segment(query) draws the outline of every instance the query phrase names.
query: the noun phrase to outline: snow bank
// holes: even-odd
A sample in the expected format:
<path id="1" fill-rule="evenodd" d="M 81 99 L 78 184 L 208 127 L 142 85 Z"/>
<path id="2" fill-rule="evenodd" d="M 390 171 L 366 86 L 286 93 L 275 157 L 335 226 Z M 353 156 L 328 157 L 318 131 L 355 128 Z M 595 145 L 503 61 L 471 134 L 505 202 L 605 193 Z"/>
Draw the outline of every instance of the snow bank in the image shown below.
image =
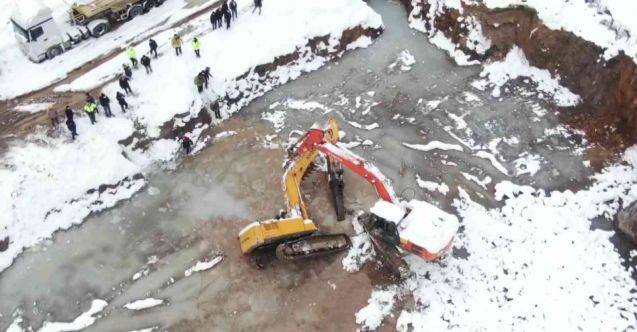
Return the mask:
<path id="1" fill-rule="evenodd" d="M 141 310 L 151 308 L 157 306 L 158 306 L 164 303 L 164 299 L 157 299 L 150 297 L 152 298 L 148 298 L 131 302 L 124 305 L 125 308 L 131 310 Z"/>
<path id="2" fill-rule="evenodd" d="M 20 112 L 35 113 L 47 110 L 50 104 L 51 103 L 30 103 L 32 104 L 27 104 L 19 105 L 14 107 L 13 110 Z"/>
<path id="3" fill-rule="evenodd" d="M 437 191 L 443 195 L 445 195 L 449 192 L 449 188 L 444 182 L 442 183 L 437 183 L 435 182 L 422 180 L 420 176 L 416 173 L 416 182 L 418 186 L 429 191 Z"/>
<path id="4" fill-rule="evenodd" d="M 530 65 L 522 50 L 515 45 L 502 62 L 493 62 L 485 65 L 480 75 L 483 79 L 473 85 L 477 87 L 483 86 L 493 86 L 492 96 L 498 98 L 501 94 L 501 89 L 506 83 L 519 77 L 527 77 L 537 84 L 537 90 L 550 96 L 555 103 L 561 107 L 576 106 L 581 100 L 581 98 L 559 83 L 559 77 L 553 78 L 548 70 L 539 69 Z M 541 93 L 540 97 L 546 99 Z"/>
<path id="5" fill-rule="evenodd" d="M 506 181 L 496 185 L 496 197 L 503 201 L 503 207 L 489 210 L 472 200 L 463 190 L 454 204 L 461 216 L 464 232 L 459 234 L 454 242 L 456 248 L 465 248 L 468 257 L 447 256 L 441 265 L 426 263 L 416 257 L 406 257 L 415 275 L 405 283 L 419 306 L 401 313 L 397 323 L 397 330 L 477 330 L 494 331 L 511 330 L 512 325 L 517 330 L 550 331 L 578 330 L 591 331 L 621 331 L 636 326 L 637 303 L 634 294 L 637 289 L 631 275 L 636 267 L 622 267 L 622 259 L 610 241 L 615 232 L 590 228 L 592 218 L 604 217 L 610 220 L 619 209 L 637 199 L 637 183 L 636 160 L 631 157 L 637 153 L 637 148 L 631 148 L 625 153 L 623 165 L 617 164 L 592 177 L 593 183 L 589 188 L 575 193 L 570 191 L 548 193 L 528 186 L 519 186 Z"/>
<path id="6" fill-rule="evenodd" d="M 144 185 L 144 179 L 135 177 L 142 170 L 123 156 L 121 146 L 116 142 L 132 134 L 132 123 L 124 119 L 112 119 L 108 122 L 101 119 L 97 125 L 91 126 L 87 118 L 78 118 L 76 122 L 79 135 L 74 143 L 67 136 L 51 138 L 40 132 L 31 136 L 27 142 L 12 147 L 3 158 L 3 167 L 0 171 L 3 179 L 0 183 L 0 239 L 9 237 L 9 248 L 0 254 L 0 271 L 9 266 L 13 260 L 25 247 L 29 247 L 50 236 L 58 229 L 67 229 L 82 222 L 84 218 L 92 212 L 113 206 L 118 201 L 129 198 Z"/>
<path id="7" fill-rule="evenodd" d="M 622 51 L 637 61 L 637 23 L 635 23 L 634 15 L 637 11 L 637 2 L 626 0 L 598 0 L 594 1 L 542 0 L 481 0 L 488 8 L 500 8 L 520 5 L 532 8 L 537 12 L 539 17 L 546 26 L 554 30 L 562 30 L 570 32 L 583 39 L 594 43 L 605 49 L 604 58 L 608 60 Z"/>

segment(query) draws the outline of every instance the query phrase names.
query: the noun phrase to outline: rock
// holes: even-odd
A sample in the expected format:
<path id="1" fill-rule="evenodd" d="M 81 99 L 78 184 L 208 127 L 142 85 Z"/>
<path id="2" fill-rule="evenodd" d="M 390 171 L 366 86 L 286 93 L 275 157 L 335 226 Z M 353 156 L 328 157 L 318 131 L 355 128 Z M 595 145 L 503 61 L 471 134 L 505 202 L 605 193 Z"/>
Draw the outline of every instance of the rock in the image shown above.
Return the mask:
<path id="1" fill-rule="evenodd" d="M 637 201 L 635 201 L 622 211 L 618 213 L 618 226 L 621 231 L 629 238 L 634 242 L 637 243 Z"/>

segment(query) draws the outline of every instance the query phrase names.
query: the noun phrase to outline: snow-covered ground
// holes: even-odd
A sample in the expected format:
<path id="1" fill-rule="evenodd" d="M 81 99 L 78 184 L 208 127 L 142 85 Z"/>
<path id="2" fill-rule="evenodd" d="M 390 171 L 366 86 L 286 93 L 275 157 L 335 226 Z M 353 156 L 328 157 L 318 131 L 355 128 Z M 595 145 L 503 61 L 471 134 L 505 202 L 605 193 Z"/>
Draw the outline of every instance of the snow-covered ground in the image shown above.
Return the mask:
<path id="1" fill-rule="evenodd" d="M 169 28 L 177 22 L 201 9 L 208 4 L 188 7 L 188 0 L 173 0 L 167 1 L 162 5 L 108 33 L 98 39 L 91 38 L 77 45 L 72 49 L 53 59 L 37 64 L 30 61 L 20 50 L 15 39 L 13 29 L 8 19 L 13 7 L 13 0 L 0 0 L 0 17 L 2 25 L 0 29 L 0 91 L 0 100 L 9 99 L 36 90 L 46 87 L 64 78 L 72 71 L 89 62 L 117 49 L 123 49 L 132 44 L 136 44 L 161 31 Z M 42 2 L 52 9 L 54 18 L 59 25 L 67 25 L 69 4 L 62 0 L 50 0 Z M 169 39 L 156 39 L 160 45 L 169 44 Z M 147 51 L 147 43 L 143 43 L 143 52 Z"/>
<path id="2" fill-rule="evenodd" d="M 114 118 L 98 117 L 98 123 L 92 127 L 85 117 L 76 117 L 79 136 L 76 142 L 71 142 L 64 129 L 52 138 L 43 134 L 44 128 L 28 138 L 27 142 L 13 145 L 7 153 L 1 170 L 3 180 L 0 184 L 0 240 L 9 238 L 9 250 L 0 253 L 0 271 L 6 268 L 23 249 L 51 236 L 58 229 L 64 229 L 81 222 L 88 214 L 114 205 L 117 201 L 129 198 L 145 184 L 143 178 L 132 176 L 143 173 L 153 162 L 174 160 L 179 148 L 177 140 L 159 139 L 159 127 L 179 114 L 185 115 L 176 120 L 175 126 L 179 127 L 190 117 L 198 114 L 205 105 L 217 95 L 234 97 L 243 92 L 245 97 L 231 106 L 222 105 L 224 118 L 275 86 L 296 78 L 302 73 L 317 69 L 329 60 L 315 55 L 304 48 L 310 38 L 331 35 L 330 44 L 323 47 L 332 50 L 344 30 L 358 26 L 380 28 L 382 24 L 381 17 L 359 0 L 300 1 L 282 0 L 270 3 L 261 16 L 241 12 L 230 30 L 223 29 L 212 32 L 207 14 L 190 22 L 186 33 L 182 33 L 184 54 L 177 58 L 167 40 L 175 31 L 166 31 L 156 36 L 162 56 L 152 62 L 154 73 L 148 75 L 141 69 L 135 71 L 131 85 L 135 94 L 127 99 L 132 109 L 122 115 L 114 97 L 118 83 L 107 84 L 103 90 L 110 97 Z M 74 88 L 89 88 L 118 71 L 123 60 L 116 57 L 71 82 Z M 268 74 L 268 80 L 258 80 L 258 74 L 250 70 L 256 66 L 272 62 L 276 56 L 296 52 L 302 53 L 299 59 Z M 119 140 L 129 137 L 136 130 L 153 140 L 147 150 L 137 150 L 118 144 Z M 193 81 L 195 75 L 207 66 L 211 67 L 213 92 L 198 93 Z M 189 44 L 194 36 L 200 39 L 202 46 L 202 58 L 196 58 Z M 204 127 L 200 125 L 189 135 L 198 145 L 195 151 L 205 146 L 205 141 L 197 142 Z M 123 27 L 119 31 L 143 38 L 136 30 Z M 10 81 L 17 87 L 25 87 L 23 83 L 2 77 L 1 83 Z M 82 62 L 70 53 L 59 58 Z M 251 1 L 239 1 L 239 8 L 246 8 Z M 172 5 L 180 1 L 167 1 L 162 10 Z M 146 45 L 144 41 L 137 52 L 144 53 Z M 238 81 L 236 77 L 249 71 L 249 75 Z M 20 77 L 30 77 L 23 72 Z"/>

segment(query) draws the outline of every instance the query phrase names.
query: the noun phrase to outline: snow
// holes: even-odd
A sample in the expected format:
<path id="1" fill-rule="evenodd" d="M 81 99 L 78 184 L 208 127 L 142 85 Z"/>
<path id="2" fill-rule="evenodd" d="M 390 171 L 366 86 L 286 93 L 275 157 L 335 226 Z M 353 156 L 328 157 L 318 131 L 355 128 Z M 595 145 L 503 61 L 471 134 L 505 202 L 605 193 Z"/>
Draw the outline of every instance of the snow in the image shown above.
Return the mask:
<path id="1" fill-rule="evenodd" d="M 379 124 L 375 122 L 371 124 L 367 125 L 364 125 L 354 121 L 347 121 L 350 125 L 356 128 L 366 130 L 372 130 L 380 127 L 380 125 Z"/>
<path id="2" fill-rule="evenodd" d="M 356 323 L 361 325 L 366 330 L 375 330 L 380 327 L 384 318 L 391 313 L 391 311 L 396 301 L 398 289 L 396 286 L 390 286 L 385 289 L 374 289 L 366 307 L 359 310 L 356 314 Z"/>
<path id="3" fill-rule="evenodd" d="M 382 28 L 382 19 L 364 3 L 356 0 L 301 1 L 281 0 L 271 3 L 262 15 L 241 15 L 230 30 L 221 29 L 211 32 L 207 14 L 190 20 L 183 33 L 184 55 L 176 57 L 168 41 L 175 30 L 164 30 L 153 37 L 159 44 L 160 57 L 151 62 L 155 72 L 148 76 L 142 69 L 135 70 L 131 84 L 134 94 L 126 98 L 131 108 L 126 114 L 121 114 L 113 96 L 119 88 L 116 82 L 107 84 L 101 90 L 111 98 L 114 118 L 97 117 L 97 125 L 91 125 L 85 116 L 76 115 L 79 137 L 71 143 L 65 128 L 54 131 L 51 138 L 46 136 L 46 128 L 41 129 L 25 142 L 12 145 L 3 157 L 0 187 L 0 238 L 9 237 L 9 250 L 0 253 L 0 271 L 6 268 L 22 250 L 52 236 L 54 232 L 82 222 L 87 215 L 112 206 L 118 201 L 129 198 L 145 185 L 142 175 L 152 164 L 175 161 L 180 145 L 175 139 L 160 137 L 162 127 L 171 120 L 174 128 L 184 126 L 188 120 L 206 111 L 203 107 L 218 95 L 237 99 L 240 92 L 245 96 L 232 105 L 221 104 L 221 112 L 224 119 L 275 86 L 296 78 L 303 73 L 317 69 L 330 59 L 313 54 L 307 45 L 308 39 L 332 33 L 326 48 L 333 49 L 339 42 L 342 31 L 359 26 Z M 37 88 L 34 84 L 44 84 L 52 78 L 66 75 L 66 71 L 116 47 L 123 46 L 130 37 L 141 42 L 138 53 L 146 51 L 147 37 L 201 7 L 182 8 L 184 4 L 182 0 L 172 0 L 135 20 L 136 27 L 148 30 L 150 22 L 164 21 L 163 25 L 142 33 L 126 24 L 99 39 L 99 43 L 87 42 L 53 60 L 38 65 L 28 62 L 21 53 L 12 55 L 16 47 L 0 48 L 0 98 Z M 66 87 L 74 89 L 92 88 L 121 70 L 122 54 L 81 75 Z M 270 71 L 265 80 L 253 69 L 258 65 L 266 64 L 277 57 L 299 51 L 299 59 Z M 212 72 L 211 89 L 200 95 L 193 83 L 193 76 L 209 65 Z M 202 148 L 208 139 L 199 137 L 207 127 L 200 124 L 188 135 L 195 143 L 195 152 Z M 202 57 L 197 59 L 188 46 L 194 35 L 202 42 Z M 130 146 L 119 145 L 118 141 L 131 137 L 133 133 L 138 134 Z M 321 107 L 317 104 L 290 101 L 290 105 L 301 107 Z M 144 139 L 149 142 L 147 150 L 132 147 Z M 252 1 L 239 1 L 240 8 L 246 9 L 252 5 Z M 60 4 L 53 9 L 56 13 L 67 6 Z M 1 64 L 11 60 L 11 67 Z M 220 121 L 213 118 L 213 125 Z M 217 49 L 213 45 L 225 45 Z"/>
<path id="4" fill-rule="evenodd" d="M 358 48 L 366 48 L 371 45 L 373 41 L 372 40 L 369 36 L 363 35 L 358 38 L 358 39 L 351 43 L 347 45 L 346 50 L 350 50 Z"/>
<path id="5" fill-rule="evenodd" d="M 463 150 L 460 145 L 444 143 L 439 141 L 432 141 L 424 145 L 420 144 L 416 144 L 402 143 L 405 147 L 415 150 L 424 151 L 426 152 L 437 149 L 440 150 L 453 150 L 462 152 Z"/>
<path id="6" fill-rule="evenodd" d="M 351 247 L 346 256 L 342 260 L 343 269 L 350 272 L 358 272 L 362 266 L 375 258 L 375 251 L 369 234 L 364 229 L 358 220 L 358 215 L 352 219 L 353 228 L 356 235 L 349 237 L 352 243 Z"/>
<path id="7" fill-rule="evenodd" d="M 269 112 L 265 112 L 261 114 L 261 118 L 266 121 L 271 122 L 275 130 L 275 132 L 280 132 L 283 128 L 285 124 L 285 122 L 286 112 L 281 110 L 275 110 L 277 111 Z"/>
<path id="8" fill-rule="evenodd" d="M 412 66 L 416 63 L 415 57 L 408 51 L 410 50 L 402 50 L 398 55 L 395 61 L 391 63 L 388 67 L 389 71 L 393 70 L 398 67 L 401 71 L 405 72 L 411 70 Z"/>
<path id="9" fill-rule="evenodd" d="M 405 209 L 401 206 L 393 203 L 382 200 L 379 200 L 370 208 L 370 212 L 386 220 L 394 223 L 398 223 L 402 220 L 406 213 Z"/>
<path id="10" fill-rule="evenodd" d="M 93 325 L 97 318 L 96 315 L 100 313 L 108 304 L 106 301 L 98 299 L 92 301 L 90 309 L 79 316 L 72 322 L 45 322 L 40 330 L 37 331 L 42 332 L 53 332 L 74 331 L 78 331 L 90 326 Z"/>
<path id="11" fill-rule="evenodd" d="M 485 159 L 489 160 L 495 169 L 499 171 L 503 174 L 508 176 L 510 174 L 509 173 L 505 166 L 500 163 L 497 159 L 495 155 L 486 151 L 476 151 L 475 156 Z"/>
<path id="12" fill-rule="evenodd" d="M 511 330 L 538 331 L 616 331 L 629 330 L 636 325 L 637 304 L 633 294 L 637 290 L 632 275 L 634 268 L 621 266 L 623 260 L 610 241 L 616 232 L 597 229 L 591 230 L 591 220 L 600 217 L 611 220 L 617 211 L 637 199 L 637 178 L 635 154 L 637 146 L 627 150 L 621 161 L 592 176 L 592 184 L 586 189 L 574 192 L 568 190 L 548 192 L 528 186 L 519 186 L 507 181 L 496 184 L 496 196 L 503 204 L 501 208 L 488 209 L 473 201 L 465 191 L 460 188 L 460 197 L 453 203 L 461 218 L 464 231 L 454 239 L 454 248 L 465 248 L 469 257 L 446 256 L 440 265 L 427 263 L 416 257 L 406 256 L 407 261 L 414 274 L 404 282 L 404 287 L 420 305 L 401 311 L 396 327 L 398 331 L 418 330 L 475 330 L 494 331 Z"/>
<path id="13" fill-rule="evenodd" d="M 35 113 L 47 110 L 50 104 L 51 103 L 33 103 L 29 104 L 25 104 L 16 106 L 13 109 L 16 111 L 20 112 Z"/>
<path id="14" fill-rule="evenodd" d="M 92 212 L 112 206 L 121 199 L 127 199 L 144 185 L 144 180 L 132 177 L 141 172 L 140 168 L 122 155 L 122 149 L 116 142 L 132 133 L 132 123 L 123 119 L 111 119 L 109 123 L 101 121 L 91 128 L 87 118 L 78 118 L 76 121 L 79 135 L 74 143 L 65 137 L 49 137 L 40 132 L 35 133 L 28 141 L 12 147 L 3 158 L 4 170 L 0 169 L 3 180 L 0 184 L 0 210 L 0 238 L 9 237 L 10 243 L 9 248 L 0 254 L 0 271 L 9 266 L 13 260 L 25 247 L 29 247 L 51 236 L 57 229 L 66 229 L 82 222 L 84 218 Z M 106 188 L 98 191 L 99 185 L 111 185 L 121 184 L 118 190 Z"/>
<path id="15" fill-rule="evenodd" d="M 472 181 L 477 184 L 484 189 L 487 190 L 487 185 L 491 183 L 492 181 L 491 177 L 489 176 L 484 176 L 486 177 L 482 180 L 481 180 L 476 176 L 469 173 L 464 172 L 460 172 L 467 180 Z"/>
<path id="16" fill-rule="evenodd" d="M 0 100 L 9 99 L 45 87 L 66 77 L 70 72 L 86 63 L 132 43 L 137 43 L 155 34 L 159 31 L 167 29 L 180 20 L 201 9 L 206 5 L 187 7 L 186 0 L 171 0 L 143 15 L 135 18 L 134 22 L 127 23 L 115 30 L 106 34 L 98 39 L 91 38 L 77 45 L 72 49 L 53 59 L 37 64 L 32 62 L 21 52 L 13 35 L 13 31 L 10 24 L 5 25 L 0 32 L 0 40 L 6 41 L 0 44 L 0 65 L 3 69 L 0 73 Z M 68 18 L 68 5 L 62 0 L 52 0 L 46 3 L 53 9 L 53 16 L 56 22 L 63 27 L 67 27 L 63 21 Z M 158 43 L 167 43 L 167 40 L 157 39 Z M 146 49 L 147 43 L 142 48 Z M 121 60 L 118 65 L 121 68 Z M 157 25 L 158 21 L 163 23 Z"/>
<path id="17" fill-rule="evenodd" d="M 519 158 L 513 161 L 516 169 L 516 176 L 527 174 L 530 176 L 534 176 L 537 172 L 541 170 L 542 163 L 542 159 L 540 155 L 525 153 L 523 153 Z"/>
<path id="18" fill-rule="evenodd" d="M 399 233 L 401 238 L 409 241 L 416 245 L 421 247 L 434 254 L 439 253 L 450 244 L 460 226 L 457 217 L 448 213 L 429 203 L 417 200 L 412 200 L 407 203 L 407 207 L 412 210 L 399 225 Z"/>
<path id="19" fill-rule="evenodd" d="M 509 52 L 503 61 L 485 64 L 480 76 L 485 78 L 477 84 L 484 85 L 489 85 L 493 86 L 492 96 L 496 98 L 500 96 L 502 87 L 508 82 L 520 77 L 527 77 L 537 84 L 537 90 L 541 92 L 540 96 L 546 94 L 552 97 L 557 106 L 563 107 L 576 106 L 581 100 L 581 98 L 559 83 L 559 77 L 553 78 L 548 70 L 539 69 L 530 65 L 522 50 L 515 45 Z"/>
<path id="20" fill-rule="evenodd" d="M 429 191 L 437 191 L 443 195 L 446 195 L 449 191 L 449 187 L 444 183 L 437 183 L 435 182 L 422 180 L 420 176 L 416 173 L 416 181 L 419 187 L 420 187 Z"/>
<path id="21" fill-rule="evenodd" d="M 217 256 L 211 260 L 207 261 L 198 261 L 195 265 L 188 269 L 184 272 L 185 277 L 189 277 L 190 276 L 194 273 L 208 270 L 214 267 L 222 261 L 224 257 L 222 256 Z"/>
<path id="22" fill-rule="evenodd" d="M 148 298 L 131 302 L 124 305 L 125 308 L 131 310 L 141 310 L 151 308 L 157 306 L 158 306 L 164 303 L 164 299 L 157 299 L 150 297 L 152 298 Z"/>

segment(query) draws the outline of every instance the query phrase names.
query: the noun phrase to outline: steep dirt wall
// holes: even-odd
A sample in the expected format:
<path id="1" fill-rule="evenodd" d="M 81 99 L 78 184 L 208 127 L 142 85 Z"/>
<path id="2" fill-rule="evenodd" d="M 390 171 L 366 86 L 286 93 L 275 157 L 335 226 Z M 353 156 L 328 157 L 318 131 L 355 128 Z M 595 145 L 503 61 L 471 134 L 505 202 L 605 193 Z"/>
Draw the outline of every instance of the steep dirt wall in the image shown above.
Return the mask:
<path id="1" fill-rule="evenodd" d="M 441 31 L 473 59 L 482 60 L 503 58 L 515 44 L 523 50 L 531 65 L 548 70 L 554 75 L 560 75 L 562 84 L 582 97 L 583 103 L 572 111 L 564 112 L 563 121 L 586 131 L 589 140 L 614 150 L 629 144 L 637 143 L 637 67 L 632 59 L 622 54 L 606 61 L 601 58 L 602 48 L 569 32 L 550 29 L 542 23 L 533 9 L 522 7 L 492 10 L 482 5 L 465 6 L 462 13 L 454 9 L 448 9 L 434 18 L 434 26 L 426 24 L 428 30 L 435 29 Z M 461 18 L 474 16 L 481 23 L 483 32 L 492 42 L 492 48 L 481 56 L 466 46 L 468 32 Z M 430 5 L 427 0 L 422 0 L 418 12 L 413 12 L 411 0 L 401 0 L 412 17 L 423 18 L 428 22 Z"/>

